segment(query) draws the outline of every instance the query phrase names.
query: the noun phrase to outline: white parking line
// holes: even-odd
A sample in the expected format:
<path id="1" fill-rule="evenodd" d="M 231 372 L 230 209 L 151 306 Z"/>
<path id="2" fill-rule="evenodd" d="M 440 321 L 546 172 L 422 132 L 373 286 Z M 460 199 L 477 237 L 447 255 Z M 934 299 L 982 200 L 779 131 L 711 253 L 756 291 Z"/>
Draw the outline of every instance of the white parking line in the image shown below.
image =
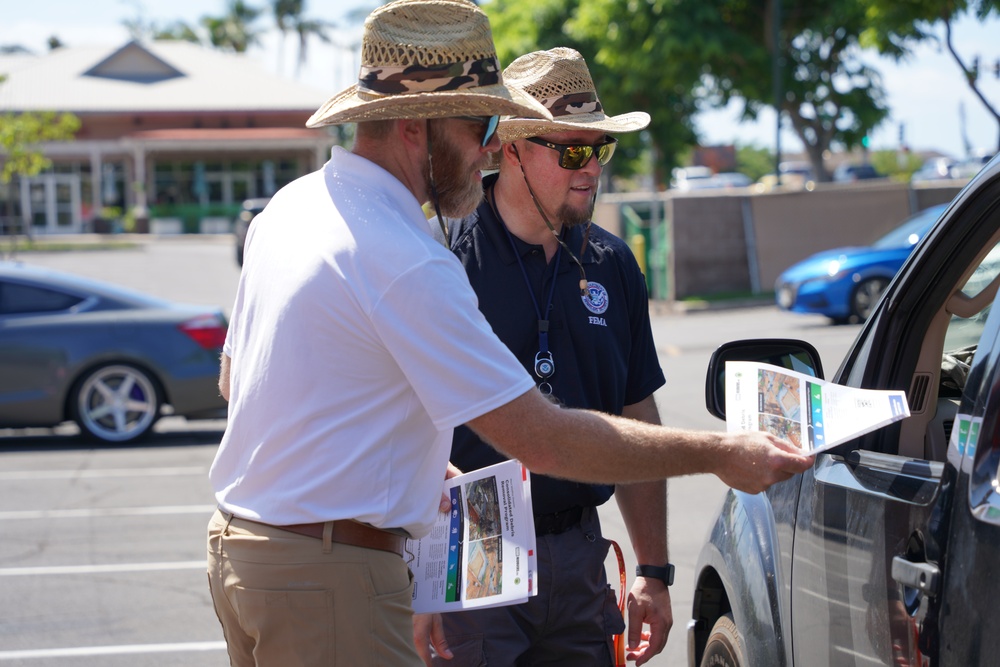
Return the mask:
<path id="1" fill-rule="evenodd" d="M 63 566 L 48 566 L 0 568 L 0 577 L 11 576 L 55 575 L 133 572 L 160 571 L 207 568 L 207 561 L 204 559 L 192 561 L 133 563 L 128 563 L 97 565 Z"/>
<path id="2" fill-rule="evenodd" d="M 60 509 L 56 510 L 20 510 L 0 511 L 0 520 L 44 519 L 102 517 L 140 516 L 186 514 L 210 514 L 216 510 L 216 505 L 207 504 L 203 505 L 162 506 L 121 508 Z"/>
<path id="3" fill-rule="evenodd" d="M 226 644 L 223 640 L 222 641 L 196 642 L 165 644 L 147 644 L 85 647 L 0 651 L 0 661 L 19 660 L 41 658 L 76 657 L 110 655 L 179 652 L 226 650 Z"/>
<path id="4" fill-rule="evenodd" d="M 190 466 L 186 467 L 166 467 L 144 468 L 64 470 L 40 470 L 6 471 L 0 472 L 0 480 L 31 480 L 118 477 L 134 477 L 138 478 L 151 477 L 208 475 L 208 468 L 204 466 Z"/>

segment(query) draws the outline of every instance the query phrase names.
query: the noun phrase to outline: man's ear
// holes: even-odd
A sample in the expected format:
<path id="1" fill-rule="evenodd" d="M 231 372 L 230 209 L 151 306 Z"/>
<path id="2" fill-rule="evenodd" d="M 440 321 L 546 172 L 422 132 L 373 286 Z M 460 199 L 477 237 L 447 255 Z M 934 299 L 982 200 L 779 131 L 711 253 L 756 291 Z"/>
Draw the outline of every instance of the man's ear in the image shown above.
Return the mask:
<path id="1" fill-rule="evenodd" d="M 427 141 L 427 134 L 429 131 L 429 119 L 402 119 L 396 121 L 396 133 L 400 140 L 403 146 L 410 150 L 414 149 L 419 150 L 426 151 Z"/>
<path id="2" fill-rule="evenodd" d="M 503 143 L 501 146 L 501 152 L 506 159 L 509 160 L 512 165 L 516 166 L 520 164 L 520 157 L 516 145 L 512 142 L 510 143 Z"/>

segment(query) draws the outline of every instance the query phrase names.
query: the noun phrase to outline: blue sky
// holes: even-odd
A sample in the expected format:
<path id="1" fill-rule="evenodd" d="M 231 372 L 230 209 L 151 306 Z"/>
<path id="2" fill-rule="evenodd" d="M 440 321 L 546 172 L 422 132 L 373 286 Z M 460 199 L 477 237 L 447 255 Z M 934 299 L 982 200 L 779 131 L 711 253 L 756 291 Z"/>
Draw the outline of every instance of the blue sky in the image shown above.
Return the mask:
<path id="1" fill-rule="evenodd" d="M 873 134 L 873 148 L 898 148 L 901 123 L 906 143 L 915 150 L 937 150 L 957 158 L 965 155 L 965 146 L 995 150 L 998 140 L 998 125 L 963 83 L 957 67 L 943 48 L 923 46 L 909 62 L 897 65 L 886 59 L 869 59 L 882 72 L 893 118 Z M 7 0 L 0 29 L 0 44 L 21 44 L 42 53 L 48 37 L 53 34 L 69 45 L 98 44 L 119 45 L 128 38 L 121 21 L 141 15 L 160 24 L 182 19 L 194 24 L 202 14 L 222 14 L 225 0 L 175 0 L 155 2 L 151 0 Z M 311 43 L 308 66 L 300 73 L 299 80 L 331 94 L 347 86 L 356 77 L 360 26 L 348 24 L 343 18 L 350 9 L 379 5 L 379 0 L 316 0 L 306 4 L 309 15 L 336 23 L 339 27 L 331 32 L 336 44 Z M 738 124 L 736 108 L 701 114 L 696 121 L 705 143 L 752 143 L 772 149 L 776 140 L 774 112 L 764 112 L 758 124 Z M 981 25 L 966 19 L 955 26 L 955 42 L 966 60 L 979 53 L 983 62 L 991 63 L 1000 57 L 1000 20 Z M 252 49 L 250 55 L 270 70 L 293 76 L 296 53 L 295 39 L 289 39 L 283 52 L 276 32 L 266 35 L 263 46 Z M 1000 81 L 991 72 L 983 78 L 983 93 L 996 106 L 1000 107 Z M 782 135 L 782 152 L 801 150 L 799 140 L 787 128 Z M 248 0 L 251 5 L 264 6 L 264 0 Z M 631 110 L 609 109 L 612 114 Z"/>

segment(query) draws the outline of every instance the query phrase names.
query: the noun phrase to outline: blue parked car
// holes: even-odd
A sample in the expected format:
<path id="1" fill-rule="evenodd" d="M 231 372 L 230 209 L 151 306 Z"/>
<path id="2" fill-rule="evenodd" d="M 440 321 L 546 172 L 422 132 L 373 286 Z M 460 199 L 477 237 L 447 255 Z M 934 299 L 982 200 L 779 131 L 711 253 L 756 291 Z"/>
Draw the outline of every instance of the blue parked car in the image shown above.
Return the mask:
<path id="1" fill-rule="evenodd" d="M 916 245 L 920 241 L 946 209 L 947 205 L 936 205 L 919 212 L 868 247 L 843 247 L 817 253 L 785 270 L 777 279 L 775 287 L 777 305 L 782 309 L 794 312 L 822 314 L 839 323 L 865 321 L 883 292 Z"/>

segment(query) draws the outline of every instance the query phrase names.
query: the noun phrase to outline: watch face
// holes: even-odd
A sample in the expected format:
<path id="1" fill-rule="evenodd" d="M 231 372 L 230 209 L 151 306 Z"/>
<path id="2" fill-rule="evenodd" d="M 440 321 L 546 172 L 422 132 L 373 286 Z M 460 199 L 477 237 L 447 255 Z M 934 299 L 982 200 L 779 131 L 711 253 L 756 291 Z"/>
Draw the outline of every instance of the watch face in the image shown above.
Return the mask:
<path id="1" fill-rule="evenodd" d="M 673 585 L 675 570 L 674 565 L 669 563 L 664 566 L 638 565 L 636 569 L 636 575 L 644 577 L 657 579 L 663 581 L 666 586 Z"/>

